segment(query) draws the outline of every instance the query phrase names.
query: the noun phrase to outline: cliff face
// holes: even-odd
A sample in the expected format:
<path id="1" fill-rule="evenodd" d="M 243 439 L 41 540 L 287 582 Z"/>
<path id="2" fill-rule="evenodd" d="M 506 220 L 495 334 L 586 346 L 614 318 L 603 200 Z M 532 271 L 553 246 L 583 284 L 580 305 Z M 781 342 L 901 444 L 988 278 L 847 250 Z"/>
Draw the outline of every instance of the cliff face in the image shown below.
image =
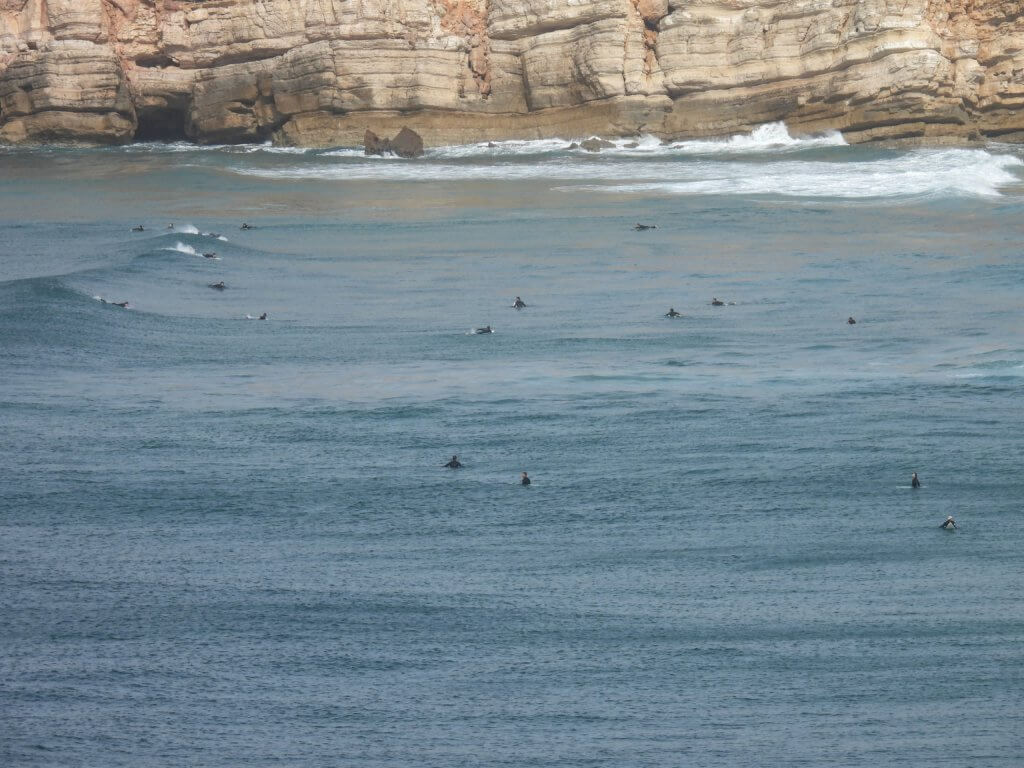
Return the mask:
<path id="1" fill-rule="evenodd" d="M 187 138 L 202 142 L 274 141 L 307 145 L 358 144 L 366 128 L 388 135 L 407 123 L 432 144 L 506 138 L 653 133 L 672 138 L 736 132 L 781 119 L 797 132 L 839 128 L 852 141 L 903 137 L 1024 139 L 1024 5 L 1006 0 L 206 0 L 0 0 L 0 142 L 67 141 L 123 142 L 138 138 Z"/>

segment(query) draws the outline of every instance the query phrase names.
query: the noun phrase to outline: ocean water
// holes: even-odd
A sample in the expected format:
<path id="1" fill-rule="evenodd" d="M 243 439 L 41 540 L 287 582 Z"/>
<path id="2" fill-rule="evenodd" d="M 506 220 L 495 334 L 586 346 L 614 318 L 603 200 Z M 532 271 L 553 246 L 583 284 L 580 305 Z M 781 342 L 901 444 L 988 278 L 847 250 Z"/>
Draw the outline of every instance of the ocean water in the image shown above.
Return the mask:
<path id="1" fill-rule="evenodd" d="M 440 148 L 415 161 L 363 157 L 358 151 L 152 145 L 103 150 L 0 148 L 0 761 L 3 766 L 504 766 L 1018 766 L 1024 764 L 1024 473 L 1024 153 L 1017 147 L 898 149 L 846 146 L 838 136 L 798 139 L 777 124 L 731 140 L 663 145 L 651 137 L 592 156 L 555 141 Z M 457 453 L 463 470 L 440 467 Z"/>

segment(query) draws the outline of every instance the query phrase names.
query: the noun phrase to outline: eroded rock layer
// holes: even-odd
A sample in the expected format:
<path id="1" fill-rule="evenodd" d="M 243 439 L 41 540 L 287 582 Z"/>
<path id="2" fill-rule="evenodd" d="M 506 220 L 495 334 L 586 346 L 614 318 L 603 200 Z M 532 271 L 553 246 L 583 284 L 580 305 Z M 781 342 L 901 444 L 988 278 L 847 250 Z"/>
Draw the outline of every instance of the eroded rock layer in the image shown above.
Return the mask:
<path id="1" fill-rule="evenodd" d="M 1024 140 L 1024 5 L 997 0 L 205 0 L 0 0 L 0 142 L 82 141 L 115 143 L 147 138 L 223 142 L 265 140 L 304 145 L 359 144 L 366 130 L 389 135 L 408 124 L 432 144 L 511 138 L 649 133 L 675 138 L 728 134 L 780 119 L 798 133 L 838 128 L 852 141 L 893 138 L 956 140 L 991 137 Z"/>

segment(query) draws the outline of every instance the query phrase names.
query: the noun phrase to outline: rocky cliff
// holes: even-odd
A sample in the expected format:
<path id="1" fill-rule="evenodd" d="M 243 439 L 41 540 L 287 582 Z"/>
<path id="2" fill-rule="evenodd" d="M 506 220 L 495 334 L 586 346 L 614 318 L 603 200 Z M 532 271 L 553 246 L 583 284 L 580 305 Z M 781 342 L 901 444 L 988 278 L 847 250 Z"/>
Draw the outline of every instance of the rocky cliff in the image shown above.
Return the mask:
<path id="1" fill-rule="evenodd" d="M 222 142 L 265 140 L 304 145 L 359 144 L 366 128 L 388 135 L 407 124 L 432 144 L 511 138 L 649 133 L 670 137 L 721 135 L 782 119 L 796 132 L 841 129 L 849 141 L 914 137 L 938 140 L 980 138 L 1024 140 L 1024 4 L 1007 0 L 205 0 L 0 0 L 0 142 L 86 141 L 111 143 L 153 138 Z"/>

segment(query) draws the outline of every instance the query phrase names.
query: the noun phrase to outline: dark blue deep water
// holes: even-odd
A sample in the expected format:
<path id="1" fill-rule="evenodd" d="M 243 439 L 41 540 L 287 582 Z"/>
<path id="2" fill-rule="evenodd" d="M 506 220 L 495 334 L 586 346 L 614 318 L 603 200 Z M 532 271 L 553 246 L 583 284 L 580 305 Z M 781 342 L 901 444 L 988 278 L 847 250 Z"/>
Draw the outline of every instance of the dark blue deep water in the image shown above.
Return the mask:
<path id="1" fill-rule="evenodd" d="M 347 768 L 590 766 L 1019 766 L 1024 764 L 1024 184 L 1019 150 L 909 149 L 846 148 L 834 137 L 796 142 L 773 125 L 748 138 L 662 147 L 650 140 L 591 157 L 550 142 L 436 150 L 420 161 L 365 160 L 357 152 L 155 146 L 110 150 L 0 150 L 0 766 L 343 766 Z M 464 469 L 441 469 L 457 453 Z"/>

